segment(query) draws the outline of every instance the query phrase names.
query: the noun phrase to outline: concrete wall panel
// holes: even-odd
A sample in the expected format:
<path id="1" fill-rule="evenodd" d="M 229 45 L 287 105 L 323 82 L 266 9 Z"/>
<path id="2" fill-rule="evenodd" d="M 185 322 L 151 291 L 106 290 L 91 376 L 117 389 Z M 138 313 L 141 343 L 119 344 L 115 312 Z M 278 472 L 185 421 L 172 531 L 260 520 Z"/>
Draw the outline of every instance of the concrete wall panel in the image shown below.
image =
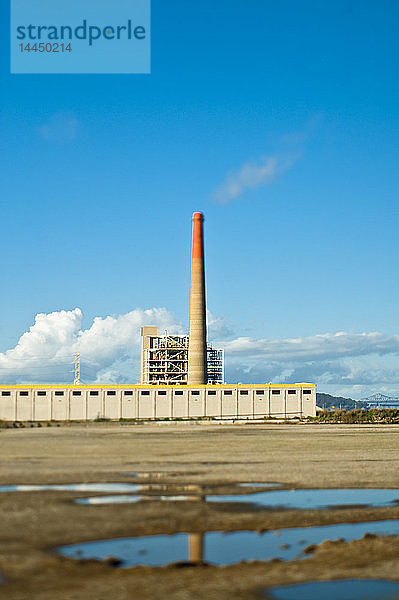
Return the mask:
<path id="1" fill-rule="evenodd" d="M 135 390 L 132 395 L 122 395 L 122 409 L 121 418 L 126 419 L 133 419 L 137 418 L 137 393 Z"/>
<path id="2" fill-rule="evenodd" d="M 303 393 L 304 390 L 309 389 L 309 388 L 304 387 L 302 392 L 302 404 L 303 416 L 307 417 L 308 416 L 316 416 L 316 408 L 315 410 L 316 402 L 316 396 L 314 390 L 313 392 L 313 389 L 311 394 L 307 394 Z"/>
<path id="3" fill-rule="evenodd" d="M 204 390 L 201 390 L 198 396 L 194 395 L 194 397 L 190 392 L 188 399 L 189 404 L 188 407 L 188 415 L 193 418 L 198 417 L 203 417 L 205 414 L 205 399 Z"/>
<path id="4" fill-rule="evenodd" d="M 178 418 L 188 418 L 188 393 L 185 389 L 182 394 L 183 395 L 176 395 L 174 392 L 173 399 L 173 417 Z"/>
<path id="5" fill-rule="evenodd" d="M 160 395 L 158 391 L 156 396 L 155 411 L 155 416 L 159 418 L 170 418 L 172 413 L 172 396 L 171 398 L 172 392 L 169 390 L 161 390 L 166 391 L 166 395 Z"/>
<path id="6" fill-rule="evenodd" d="M 46 421 L 51 420 L 51 392 L 46 392 L 46 396 L 39 396 L 36 391 L 34 395 L 33 406 L 33 420 L 38 421 Z"/>
<path id="7" fill-rule="evenodd" d="M 16 416 L 17 420 L 22 421 L 33 420 L 32 407 L 32 395 L 29 390 L 28 396 L 21 396 L 19 392 L 16 399 Z"/>
<path id="8" fill-rule="evenodd" d="M 233 389 L 231 395 L 226 394 L 222 390 L 222 417 L 226 418 L 229 417 L 237 417 L 237 400 L 236 393 Z"/>
<path id="9" fill-rule="evenodd" d="M 121 409 L 121 394 L 119 390 L 113 395 L 109 395 L 105 391 L 104 402 L 104 418 L 114 420 L 120 419 Z"/>
<path id="10" fill-rule="evenodd" d="M 63 421 L 67 420 L 68 416 L 68 408 L 67 393 L 61 396 L 56 396 L 54 392 L 52 394 L 52 414 L 51 419 L 57 421 Z"/>
<path id="11" fill-rule="evenodd" d="M 88 392 L 87 399 L 87 420 L 94 420 L 100 418 L 104 418 L 103 411 L 103 392 L 98 390 L 93 391 L 99 391 L 99 395 L 91 395 Z"/>
<path id="12" fill-rule="evenodd" d="M 269 405 L 268 390 L 258 390 L 265 392 L 262 394 L 258 394 L 256 388 L 254 391 L 254 400 L 253 405 L 254 417 L 261 417 L 269 414 Z"/>
<path id="13" fill-rule="evenodd" d="M 281 391 L 280 394 L 273 394 L 271 391 L 270 398 L 270 416 L 277 418 L 285 418 L 285 404 L 284 391 Z"/>
<path id="14" fill-rule="evenodd" d="M 85 391 L 82 391 L 80 396 L 75 396 L 71 394 L 69 396 L 69 420 L 86 420 L 86 395 Z"/>
<path id="15" fill-rule="evenodd" d="M 301 408 L 300 393 L 296 390 L 296 394 L 289 394 L 287 389 L 286 396 L 286 405 L 287 417 L 289 418 L 300 414 Z"/>
<path id="16" fill-rule="evenodd" d="M 0 420 L 9 421 L 14 421 L 16 417 L 16 409 L 15 396 L 15 392 L 10 392 L 10 396 L 0 396 Z"/>
<path id="17" fill-rule="evenodd" d="M 238 393 L 238 416 L 242 416 L 244 418 L 253 418 L 253 394 L 252 390 L 242 390 L 248 394 Z"/>
<path id="18" fill-rule="evenodd" d="M 151 390 L 148 396 L 139 393 L 138 404 L 138 418 L 155 418 L 154 407 L 154 392 Z"/>
<path id="19" fill-rule="evenodd" d="M 208 393 L 206 397 L 206 416 L 210 416 L 220 418 L 222 413 L 221 406 L 221 391 L 216 389 L 216 395 L 211 395 Z"/>

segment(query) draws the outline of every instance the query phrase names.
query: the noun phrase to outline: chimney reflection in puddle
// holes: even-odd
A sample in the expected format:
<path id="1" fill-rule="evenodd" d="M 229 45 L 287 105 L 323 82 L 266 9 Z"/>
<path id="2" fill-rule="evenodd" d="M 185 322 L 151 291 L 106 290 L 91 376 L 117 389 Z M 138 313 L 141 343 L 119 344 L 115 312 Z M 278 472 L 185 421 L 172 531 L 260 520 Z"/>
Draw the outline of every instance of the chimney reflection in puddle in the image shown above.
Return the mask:
<path id="1" fill-rule="evenodd" d="M 190 533 L 188 535 L 188 539 L 189 561 L 192 563 L 196 564 L 204 562 L 204 533 Z"/>
<path id="2" fill-rule="evenodd" d="M 188 484 L 190 485 L 170 484 L 146 484 L 139 486 L 138 491 L 140 501 L 152 501 L 161 499 L 169 501 L 178 500 L 201 502 L 205 503 L 206 499 L 205 493 L 200 485 Z M 155 494 L 151 496 L 151 492 L 155 492 Z"/>

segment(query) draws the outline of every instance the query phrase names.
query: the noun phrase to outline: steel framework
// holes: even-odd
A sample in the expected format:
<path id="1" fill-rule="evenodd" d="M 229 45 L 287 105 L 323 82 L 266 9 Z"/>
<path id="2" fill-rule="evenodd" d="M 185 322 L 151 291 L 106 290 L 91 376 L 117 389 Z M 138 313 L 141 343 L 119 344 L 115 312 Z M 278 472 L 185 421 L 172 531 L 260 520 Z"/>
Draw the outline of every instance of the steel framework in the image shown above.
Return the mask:
<path id="1" fill-rule="evenodd" d="M 75 353 L 74 370 L 74 384 L 76 385 L 80 385 L 80 362 L 81 356 L 80 358 L 80 353 Z"/>
<path id="2" fill-rule="evenodd" d="M 171 335 L 166 332 L 164 336 L 153 335 L 149 336 L 149 347 L 143 348 L 143 364 L 142 379 L 141 383 L 145 384 L 174 385 L 186 385 L 188 377 L 188 343 L 189 337 L 186 335 Z M 213 384 L 224 383 L 224 351 L 216 349 L 209 345 L 207 351 L 208 383 Z"/>

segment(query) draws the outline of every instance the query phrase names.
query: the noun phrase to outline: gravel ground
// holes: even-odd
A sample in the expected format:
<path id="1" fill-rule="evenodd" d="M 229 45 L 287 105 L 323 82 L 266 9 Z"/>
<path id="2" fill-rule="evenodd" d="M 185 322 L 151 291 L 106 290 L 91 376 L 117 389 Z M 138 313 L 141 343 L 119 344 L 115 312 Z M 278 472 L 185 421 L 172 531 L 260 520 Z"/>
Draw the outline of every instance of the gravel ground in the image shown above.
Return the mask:
<path id="1" fill-rule="evenodd" d="M 76 561 L 60 557 L 53 550 L 60 545 L 116 537 L 194 531 L 270 530 L 290 527 L 399 518 L 399 507 L 293 511 L 263 510 L 245 505 L 209 505 L 201 502 L 169 503 L 149 502 L 121 505 L 78 505 L 70 501 L 94 493 L 41 491 L 36 492 L 1 493 L 0 570 L 5 580 L 0 587 L 0 597 L 8 600 L 131 599 L 225 599 L 260 598 L 268 586 L 334 578 L 373 577 L 399 579 L 399 537 L 393 536 L 336 543 L 325 541 L 308 559 L 289 562 L 276 561 L 243 563 L 226 567 L 164 568 L 140 567 L 122 570 L 94 561 Z M 235 482 L 279 482 L 289 487 L 368 487 L 399 488 L 399 426 L 236 424 L 179 424 L 142 425 L 98 424 L 0 430 L 1 485 L 24 484 L 109 482 L 134 482 L 133 472 L 159 471 L 161 481 L 208 486 L 219 485 L 222 493 L 235 493 Z"/>

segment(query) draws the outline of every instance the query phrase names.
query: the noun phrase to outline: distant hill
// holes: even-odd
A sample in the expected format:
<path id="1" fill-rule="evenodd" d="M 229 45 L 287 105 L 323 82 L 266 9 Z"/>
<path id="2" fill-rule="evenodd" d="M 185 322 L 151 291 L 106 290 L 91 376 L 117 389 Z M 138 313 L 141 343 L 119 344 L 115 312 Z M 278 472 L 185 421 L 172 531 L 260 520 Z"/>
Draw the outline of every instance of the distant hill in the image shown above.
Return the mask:
<path id="1" fill-rule="evenodd" d="M 352 410 L 358 408 L 366 408 L 367 406 L 365 403 L 348 398 L 342 397 L 336 397 L 329 394 L 323 393 L 317 393 L 317 398 L 316 402 L 318 407 L 329 410 L 340 409 L 348 410 Z"/>

